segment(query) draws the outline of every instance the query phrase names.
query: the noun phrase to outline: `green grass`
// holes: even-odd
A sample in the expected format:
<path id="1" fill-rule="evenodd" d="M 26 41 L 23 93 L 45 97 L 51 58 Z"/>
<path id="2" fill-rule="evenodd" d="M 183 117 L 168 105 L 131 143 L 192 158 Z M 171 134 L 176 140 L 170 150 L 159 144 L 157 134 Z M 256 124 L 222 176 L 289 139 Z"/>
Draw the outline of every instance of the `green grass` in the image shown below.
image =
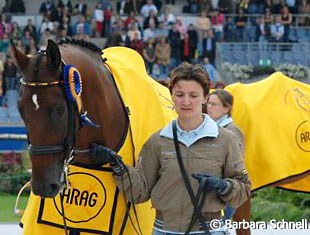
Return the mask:
<path id="1" fill-rule="evenodd" d="M 15 215 L 14 212 L 15 202 L 17 197 L 16 195 L 0 194 L 0 222 L 19 222 L 21 217 L 19 215 Z M 21 196 L 19 201 L 18 208 L 19 209 L 25 209 L 28 200 L 28 196 Z"/>
<path id="2" fill-rule="evenodd" d="M 310 194 L 293 192 L 286 190 L 275 188 L 265 188 L 253 193 L 253 197 L 251 199 L 251 221 L 268 221 L 272 219 L 280 220 L 283 219 L 289 221 L 300 221 L 301 219 L 305 219 L 310 220 Z"/>

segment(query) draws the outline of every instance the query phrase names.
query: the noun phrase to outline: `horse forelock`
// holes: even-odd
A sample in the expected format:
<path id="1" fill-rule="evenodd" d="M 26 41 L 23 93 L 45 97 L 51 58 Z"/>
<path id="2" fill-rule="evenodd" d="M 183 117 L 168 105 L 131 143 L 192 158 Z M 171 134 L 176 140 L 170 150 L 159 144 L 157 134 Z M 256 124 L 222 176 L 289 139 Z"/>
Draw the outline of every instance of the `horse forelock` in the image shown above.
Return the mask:
<path id="1" fill-rule="evenodd" d="M 36 58 L 34 67 L 33 72 L 34 70 L 34 77 L 37 77 L 39 72 L 41 61 L 42 63 L 43 54 L 41 53 L 40 52 Z"/>
<path id="2" fill-rule="evenodd" d="M 58 74 L 56 70 L 51 68 L 46 59 L 45 60 L 46 56 L 44 53 L 38 53 L 31 57 L 31 59 L 28 68 L 23 71 L 22 71 L 24 76 L 23 79 L 27 82 L 48 82 L 55 81 L 60 79 L 60 77 L 55 77 L 56 74 Z M 59 68 L 59 72 L 61 72 L 61 68 Z"/>

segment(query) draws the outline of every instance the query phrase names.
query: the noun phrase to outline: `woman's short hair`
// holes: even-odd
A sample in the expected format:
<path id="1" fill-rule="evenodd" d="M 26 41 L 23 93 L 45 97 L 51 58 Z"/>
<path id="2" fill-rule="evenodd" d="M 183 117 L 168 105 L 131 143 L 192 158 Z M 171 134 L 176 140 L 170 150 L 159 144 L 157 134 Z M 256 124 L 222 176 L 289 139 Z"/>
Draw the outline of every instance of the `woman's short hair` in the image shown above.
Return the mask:
<path id="1" fill-rule="evenodd" d="M 195 81 L 199 83 L 203 89 L 204 90 L 204 94 L 206 97 L 209 93 L 210 85 L 210 80 L 209 75 L 207 71 L 203 66 L 199 64 L 195 64 L 195 65 L 185 62 L 180 65 L 172 70 L 170 76 L 171 80 L 170 78 L 169 87 L 170 93 L 172 93 L 172 90 L 176 83 L 181 80 L 191 81 Z"/>
<path id="2" fill-rule="evenodd" d="M 232 95 L 227 91 L 222 89 L 218 89 L 213 91 L 209 94 L 209 96 L 213 95 L 217 95 L 217 96 L 220 100 L 224 107 L 228 107 L 229 109 L 228 115 L 231 116 L 231 113 L 233 105 L 234 99 Z"/>

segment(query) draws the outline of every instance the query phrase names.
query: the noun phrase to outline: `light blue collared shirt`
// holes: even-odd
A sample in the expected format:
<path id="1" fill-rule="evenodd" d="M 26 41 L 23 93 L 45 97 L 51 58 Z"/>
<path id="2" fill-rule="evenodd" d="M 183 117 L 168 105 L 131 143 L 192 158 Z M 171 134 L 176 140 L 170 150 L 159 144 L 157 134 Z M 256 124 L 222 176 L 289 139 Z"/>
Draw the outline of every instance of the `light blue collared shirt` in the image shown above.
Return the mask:
<path id="1" fill-rule="evenodd" d="M 229 115 L 225 115 L 223 116 L 218 120 L 216 122 L 219 126 L 224 127 L 233 122 L 233 121 L 232 117 L 227 116 Z"/>
<path id="2" fill-rule="evenodd" d="M 177 121 L 177 136 L 179 141 L 188 147 L 189 147 L 197 141 L 202 138 L 207 137 L 211 137 L 215 138 L 217 137 L 219 133 L 217 124 L 206 114 L 203 114 L 203 121 L 196 129 L 188 131 L 185 131 L 181 129 Z M 167 137 L 165 138 L 173 139 L 172 121 L 167 126 L 160 131 L 160 136 Z"/>

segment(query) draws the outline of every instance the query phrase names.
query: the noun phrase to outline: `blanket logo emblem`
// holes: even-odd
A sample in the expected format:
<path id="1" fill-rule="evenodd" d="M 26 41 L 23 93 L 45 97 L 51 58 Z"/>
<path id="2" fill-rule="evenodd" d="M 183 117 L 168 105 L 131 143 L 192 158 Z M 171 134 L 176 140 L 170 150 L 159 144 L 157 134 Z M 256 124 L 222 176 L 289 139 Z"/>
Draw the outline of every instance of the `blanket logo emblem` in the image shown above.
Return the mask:
<path id="1" fill-rule="evenodd" d="M 285 102 L 287 105 L 289 101 L 288 97 L 289 93 L 291 96 L 295 101 L 299 108 L 300 108 L 308 112 L 310 112 L 310 96 L 307 95 L 302 91 L 298 88 L 294 88 L 296 89 L 289 89 L 286 93 L 285 98 Z"/>
<path id="2" fill-rule="evenodd" d="M 296 142 L 299 148 L 304 151 L 306 152 L 310 152 L 310 121 L 308 120 L 306 120 L 299 124 L 299 125 L 296 130 L 295 139 L 296 137 Z"/>
<path id="3" fill-rule="evenodd" d="M 106 203 L 106 190 L 104 186 L 100 180 L 95 176 L 91 174 L 82 172 L 77 172 L 69 174 L 69 180 L 72 185 L 68 188 L 64 189 L 63 194 L 63 204 L 65 211 L 65 216 L 67 220 L 73 223 L 77 223 L 86 222 L 91 220 L 98 216 L 104 207 Z M 62 206 L 60 200 L 54 200 L 55 207 L 60 215 L 62 216 Z"/>

